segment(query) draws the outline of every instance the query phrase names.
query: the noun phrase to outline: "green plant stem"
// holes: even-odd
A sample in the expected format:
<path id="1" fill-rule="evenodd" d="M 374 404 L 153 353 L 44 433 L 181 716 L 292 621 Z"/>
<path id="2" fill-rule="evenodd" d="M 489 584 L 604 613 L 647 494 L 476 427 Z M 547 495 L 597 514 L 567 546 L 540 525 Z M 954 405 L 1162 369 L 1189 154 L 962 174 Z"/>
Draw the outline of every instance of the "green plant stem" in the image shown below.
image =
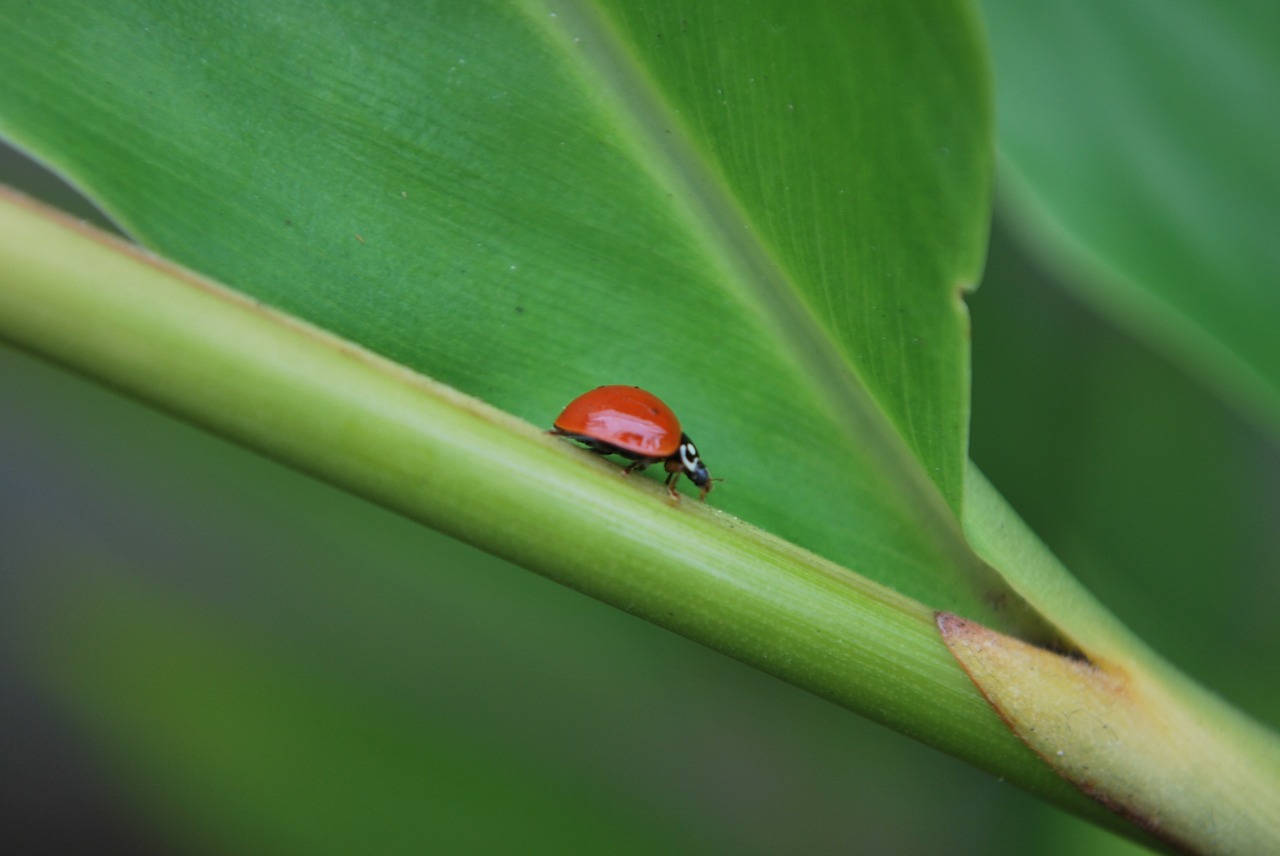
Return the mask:
<path id="1" fill-rule="evenodd" d="M 939 634 L 933 610 L 689 498 L 671 500 L 656 480 L 620 477 L 619 468 L 429 379 L 198 277 L 8 197 L 0 197 L 0 336 L 318 477 L 723 652 L 999 775 L 1077 814 L 1153 846 L 1159 843 L 1061 778 L 1009 730 L 959 664 Z M 1196 750 L 1239 759 L 1237 781 L 1264 788 L 1276 778 L 1263 760 L 1253 770 L 1228 736 L 1224 745 L 1201 745 Z M 1064 681 L 1008 669 L 982 682 L 1007 684 L 1003 692 L 1037 695 Z M 1266 798 L 1249 803 L 1263 810 L 1239 822 L 1268 839 Z M 1054 711 L 1074 704 L 1070 695 Z"/>
<path id="2" fill-rule="evenodd" d="M 691 499 L 671 500 L 655 480 L 619 477 L 618 468 L 459 393 L 191 274 L 8 198 L 0 200 L 0 270 L 0 336 L 220 434 L 655 623 L 681 633 L 999 774 L 1097 821 L 1103 814 L 1044 768 L 1008 731 L 969 682 L 939 638 L 929 609 Z"/>

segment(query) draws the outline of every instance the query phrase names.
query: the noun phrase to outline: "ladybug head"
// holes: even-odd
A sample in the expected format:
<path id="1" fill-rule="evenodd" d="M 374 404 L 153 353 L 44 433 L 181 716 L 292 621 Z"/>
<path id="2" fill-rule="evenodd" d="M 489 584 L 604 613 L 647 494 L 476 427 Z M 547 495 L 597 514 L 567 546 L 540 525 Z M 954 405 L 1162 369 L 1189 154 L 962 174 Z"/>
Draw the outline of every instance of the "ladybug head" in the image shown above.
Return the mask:
<path id="1" fill-rule="evenodd" d="M 712 488 L 712 480 L 706 467 L 701 460 L 695 445 L 686 434 L 682 433 L 680 445 L 677 452 L 680 468 L 695 485 L 700 487 L 703 499 Z"/>

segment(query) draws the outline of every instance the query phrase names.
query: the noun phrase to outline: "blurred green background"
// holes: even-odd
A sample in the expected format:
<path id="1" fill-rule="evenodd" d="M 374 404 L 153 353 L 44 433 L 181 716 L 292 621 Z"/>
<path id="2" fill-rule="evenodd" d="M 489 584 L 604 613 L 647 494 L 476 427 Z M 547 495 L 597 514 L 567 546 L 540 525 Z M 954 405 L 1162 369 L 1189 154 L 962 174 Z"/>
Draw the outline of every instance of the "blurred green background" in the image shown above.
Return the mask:
<path id="1" fill-rule="evenodd" d="M 222 442 L 22 353 L 0 349 L 0 727 L 6 735 L 2 811 L 22 852 L 348 852 L 371 849 L 444 852 L 935 853 L 1092 853 L 1133 849 L 972 769 L 711 652 Z M 997 228 L 985 282 L 974 300 L 974 458 L 1071 568 L 1136 631 L 1187 671 L 1268 723 L 1280 723 L 1280 695 L 1257 671 L 1276 657 L 1278 454 L 1266 438 L 1180 372 L 1070 299 Z M 5 179 L 93 216 L 10 153 Z"/>

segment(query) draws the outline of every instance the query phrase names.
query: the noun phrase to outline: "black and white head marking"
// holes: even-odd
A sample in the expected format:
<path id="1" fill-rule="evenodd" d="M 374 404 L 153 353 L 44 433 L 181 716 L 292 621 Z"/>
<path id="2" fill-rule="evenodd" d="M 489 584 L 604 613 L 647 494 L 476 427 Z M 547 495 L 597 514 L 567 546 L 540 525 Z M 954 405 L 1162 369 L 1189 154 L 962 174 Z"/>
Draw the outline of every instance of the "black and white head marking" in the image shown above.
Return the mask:
<path id="1" fill-rule="evenodd" d="M 678 449 L 679 458 L 682 469 L 694 484 L 700 487 L 706 487 L 710 482 L 709 474 L 699 455 L 695 445 L 686 435 L 682 435 L 681 443 Z"/>

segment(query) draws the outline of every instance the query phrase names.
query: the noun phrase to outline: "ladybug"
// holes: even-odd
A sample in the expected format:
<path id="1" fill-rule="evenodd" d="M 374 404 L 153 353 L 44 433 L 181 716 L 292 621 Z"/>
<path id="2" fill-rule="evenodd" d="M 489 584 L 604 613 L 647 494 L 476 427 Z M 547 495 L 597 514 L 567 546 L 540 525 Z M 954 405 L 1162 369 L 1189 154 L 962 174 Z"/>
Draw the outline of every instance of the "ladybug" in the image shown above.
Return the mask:
<path id="1" fill-rule="evenodd" d="M 667 473 L 666 486 L 673 497 L 677 495 L 673 485 L 682 472 L 700 489 L 702 501 L 712 488 L 712 480 L 693 443 L 683 431 L 677 418 L 670 408 L 656 396 L 636 386 L 608 385 L 595 388 L 570 402 L 554 423 L 551 433 L 561 435 L 582 443 L 597 454 L 616 454 L 632 460 L 623 472 L 639 471 L 661 460 Z"/>

